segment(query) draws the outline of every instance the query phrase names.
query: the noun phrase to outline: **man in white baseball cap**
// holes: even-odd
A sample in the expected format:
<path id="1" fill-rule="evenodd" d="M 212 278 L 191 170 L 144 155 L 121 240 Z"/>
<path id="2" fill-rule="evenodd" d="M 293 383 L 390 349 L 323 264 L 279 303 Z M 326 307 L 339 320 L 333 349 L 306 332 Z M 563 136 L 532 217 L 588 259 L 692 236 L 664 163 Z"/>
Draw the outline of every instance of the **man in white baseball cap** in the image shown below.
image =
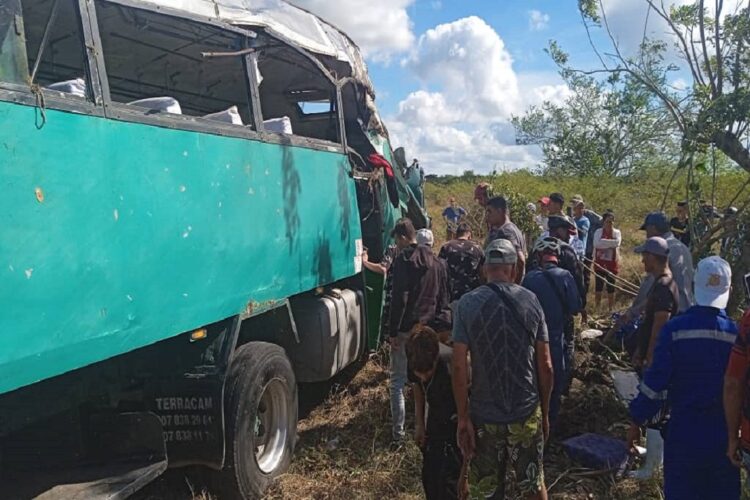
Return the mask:
<path id="1" fill-rule="evenodd" d="M 434 244 L 434 237 L 433 232 L 429 229 L 419 229 L 416 235 L 417 245 L 425 245 L 432 248 Z"/>
<path id="2" fill-rule="evenodd" d="M 699 261 L 694 277 L 694 288 L 697 304 L 669 321 L 659 332 L 652 363 L 647 367 L 636 398 L 630 403 L 631 427 L 628 433 L 628 441 L 635 445 L 640 437 L 640 428 L 660 414 L 668 400 L 671 414 L 664 443 L 665 499 L 711 498 L 731 500 L 739 500 L 740 484 L 739 470 L 733 466 L 726 452 L 732 442 L 728 438 L 723 400 L 725 370 L 738 334 L 737 326 L 725 311 L 730 291 L 731 271 L 729 264 L 719 257 L 713 256 Z M 740 395 L 744 389 L 746 368 L 739 376 Z M 733 457 L 737 450 L 738 424 L 734 428 Z M 739 417 L 740 412 L 738 408 L 734 416 Z"/>
<path id="3" fill-rule="evenodd" d="M 711 256 L 699 261 L 694 278 L 694 290 L 696 303 L 700 306 L 713 307 L 719 309 L 725 309 L 729 299 L 731 286 L 732 276 L 730 265 L 722 258 L 715 256 Z"/>

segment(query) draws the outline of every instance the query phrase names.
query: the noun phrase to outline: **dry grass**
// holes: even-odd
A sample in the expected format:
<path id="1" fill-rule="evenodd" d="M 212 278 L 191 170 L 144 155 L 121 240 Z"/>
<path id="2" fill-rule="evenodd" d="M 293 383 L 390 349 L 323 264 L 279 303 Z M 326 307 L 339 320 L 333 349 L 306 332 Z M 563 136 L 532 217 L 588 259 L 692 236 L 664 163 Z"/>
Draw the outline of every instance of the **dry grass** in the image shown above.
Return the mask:
<path id="1" fill-rule="evenodd" d="M 386 367 L 379 356 L 367 363 L 348 386 L 335 388 L 325 402 L 299 423 L 300 438 L 295 459 L 288 474 L 282 476 L 269 494 L 269 499 L 336 499 L 340 498 L 385 499 L 412 499 L 423 498 L 420 481 L 421 455 L 411 442 L 397 452 L 389 451 L 390 425 Z M 566 456 L 560 443 L 562 439 L 586 432 L 594 432 L 624 438 L 627 416 L 625 408 L 616 398 L 607 371 L 609 363 L 618 361 L 602 348 L 584 347 L 578 355 L 579 366 L 571 393 L 564 401 L 559 427 L 551 442 L 546 460 L 546 476 L 551 498 L 570 500 L 587 499 L 660 499 L 660 479 L 644 483 L 617 478 L 611 473 L 598 474 L 582 468 Z"/>
<path id="2" fill-rule="evenodd" d="M 296 455 L 290 471 L 279 479 L 278 483 L 268 494 L 268 499 L 337 499 L 341 498 L 382 499 L 405 499 L 421 498 L 420 467 L 421 458 L 418 449 L 411 443 L 397 451 L 390 450 L 390 416 L 387 380 L 387 368 L 382 355 L 376 355 L 357 373 L 349 384 L 334 387 L 329 397 L 306 418 L 300 421 L 298 428 L 299 438 Z"/>
<path id="3" fill-rule="evenodd" d="M 297 450 L 289 472 L 279 478 L 265 497 L 272 500 L 293 499 L 423 499 L 420 480 L 421 454 L 411 441 L 398 451 L 390 450 L 390 415 L 385 354 L 379 353 L 367 362 L 359 371 L 351 370 L 332 384 L 301 387 L 301 411 L 308 412 L 299 422 Z M 550 442 L 545 461 L 545 473 L 551 498 L 565 500 L 613 499 L 626 500 L 661 498 L 660 478 L 644 483 L 618 478 L 613 474 L 587 470 L 570 460 L 562 449 L 561 440 L 587 431 L 624 438 L 627 415 L 625 408 L 616 398 L 607 369 L 611 363 L 619 363 L 618 359 L 596 343 L 583 345 L 577 354 L 577 369 L 570 395 L 564 399 L 558 427 Z M 166 478 L 138 496 L 142 499 L 151 500 L 169 499 L 218 500 L 217 496 L 207 490 L 193 472 L 172 471 Z M 407 428 L 413 429 L 413 404 L 409 396 Z"/>

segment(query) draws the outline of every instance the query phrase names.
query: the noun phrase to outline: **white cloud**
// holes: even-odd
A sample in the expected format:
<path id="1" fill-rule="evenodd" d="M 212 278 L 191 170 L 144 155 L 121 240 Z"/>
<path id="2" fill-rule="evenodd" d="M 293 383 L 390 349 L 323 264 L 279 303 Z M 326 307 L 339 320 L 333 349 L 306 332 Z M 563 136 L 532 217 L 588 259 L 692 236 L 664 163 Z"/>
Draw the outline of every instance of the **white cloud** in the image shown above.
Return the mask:
<path id="1" fill-rule="evenodd" d="M 550 19 L 549 15 L 538 10 L 531 10 L 528 12 L 529 20 L 529 29 L 532 31 L 541 31 L 547 28 L 549 24 Z"/>
<path id="2" fill-rule="evenodd" d="M 395 54 L 409 50 L 415 39 L 413 32 L 413 25 L 407 10 L 416 0 L 380 0 L 373 2 L 369 0 L 292 0 L 293 3 L 319 16 L 335 25 L 344 31 L 359 45 L 366 57 L 376 60 L 385 61 Z"/>
<path id="3" fill-rule="evenodd" d="M 676 40 L 671 30 L 667 24 L 658 14 L 651 10 L 645 0 L 602 0 L 608 23 L 615 38 L 626 53 L 632 53 L 638 49 L 643 38 L 644 28 L 647 36 L 651 38 L 675 42 Z M 723 4 L 722 17 L 735 12 L 746 3 L 746 0 L 728 0 Z M 672 7 L 694 4 L 696 0 L 665 0 L 664 5 L 667 11 Z M 714 2 L 706 2 L 706 7 L 709 16 L 713 16 L 716 11 Z M 661 2 L 655 2 L 657 6 L 661 6 Z"/>
<path id="4" fill-rule="evenodd" d="M 399 120 L 407 123 L 423 125 L 433 124 L 448 124 L 457 121 L 457 117 L 453 116 L 452 112 L 447 106 L 444 95 L 440 93 L 434 93 L 421 90 L 410 93 L 404 100 L 399 103 L 399 109 L 398 116 Z"/>
<path id="5" fill-rule="evenodd" d="M 684 91 L 688 88 L 688 84 L 685 79 L 681 78 L 677 78 L 670 84 L 673 89 L 679 92 Z"/>
<path id="6" fill-rule="evenodd" d="M 465 131 L 452 126 L 413 127 L 398 121 L 390 122 L 390 131 L 394 144 L 405 147 L 408 155 L 417 157 L 428 173 L 458 175 L 467 169 L 479 173 L 488 173 L 495 169 L 499 171 L 534 167 L 540 163 L 541 154 L 537 146 L 521 146 L 497 140 L 492 127 L 475 128 Z M 502 127 L 509 126 L 506 122 Z"/>
<path id="7" fill-rule="evenodd" d="M 507 117 L 516 110 L 518 91 L 516 76 L 512 68 L 512 59 L 499 35 L 482 19 L 473 16 L 450 23 L 439 25 L 421 36 L 413 53 L 403 62 L 403 66 L 411 70 L 425 83 L 434 83 L 440 86 L 454 112 L 458 113 L 457 120 L 480 121 L 489 117 Z"/>
<path id="8" fill-rule="evenodd" d="M 420 37 L 413 51 L 402 63 L 403 67 L 413 72 L 426 88 L 410 93 L 399 105 L 397 115 L 385 118 L 395 146 L 405 146 L 408 155 L 418 157 L 428 173 L 459 174 L 466 169 L 486 173 L 495 170 L 536 167 L 542 157 L 538 146 L 516 146 L 514 129 L 509 120 L 511 115 L 522 113 L 528 105 L 545 101 L 562 102 L 569 92 L 556 75 L 547 73 L 515 74 L 511 57 L 502 39 L 488 24 L 478 17 L 469 17 L 433 28 Z"/>

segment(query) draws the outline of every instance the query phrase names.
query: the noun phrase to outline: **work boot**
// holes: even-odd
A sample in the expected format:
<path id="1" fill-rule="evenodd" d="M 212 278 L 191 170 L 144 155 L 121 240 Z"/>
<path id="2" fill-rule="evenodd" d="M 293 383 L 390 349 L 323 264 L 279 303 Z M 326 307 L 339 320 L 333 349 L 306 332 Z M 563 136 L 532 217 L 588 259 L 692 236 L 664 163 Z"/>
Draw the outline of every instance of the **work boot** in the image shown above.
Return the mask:
<path id="1" fill-rule="evenodd" d="M 628 477 L 639 480 L 646 480 L 651 478 L 658 468 L 662 465 L 664 452 L 664 442 L 660 431 L 648 428 L 646 431 L 646 455 L 645 460 L 641 468 L 630 473 Z"/>

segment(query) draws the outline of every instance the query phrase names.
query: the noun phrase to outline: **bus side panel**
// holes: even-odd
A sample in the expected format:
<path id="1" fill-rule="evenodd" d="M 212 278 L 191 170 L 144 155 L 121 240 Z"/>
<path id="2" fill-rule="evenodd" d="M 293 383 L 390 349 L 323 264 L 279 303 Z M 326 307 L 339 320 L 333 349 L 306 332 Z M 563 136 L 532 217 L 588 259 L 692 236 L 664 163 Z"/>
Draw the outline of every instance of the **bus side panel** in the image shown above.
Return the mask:
<path id="1" fill-rule="evenodd" d="M 0 342 L 0 393 L 144 346 L 177 334 L 356 274 L 356 243 L 361 237 L 354 187 L 346 157 L 338 153 L 211 135 L 48 110 L 46 125 L 36 129 L 34 108 L 0 101 L 0 265 Z"/>

